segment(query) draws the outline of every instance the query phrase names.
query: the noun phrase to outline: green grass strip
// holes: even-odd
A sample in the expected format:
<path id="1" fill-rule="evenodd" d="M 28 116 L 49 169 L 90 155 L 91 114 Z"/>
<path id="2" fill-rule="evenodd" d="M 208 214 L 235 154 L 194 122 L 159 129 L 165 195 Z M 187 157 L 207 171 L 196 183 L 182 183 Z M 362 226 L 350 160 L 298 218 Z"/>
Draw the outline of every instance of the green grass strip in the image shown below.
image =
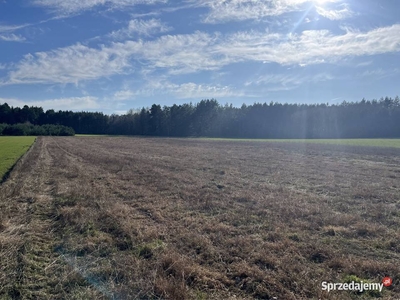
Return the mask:
<path id="1" fill-rule="evenodd" d="M 11 136 L 1 136 L 0 139 L 0 182 L 2 182 L 15 164 L 21 156 L 25 154 L 26 152 L 34 142 L 36 137 L 30 136 L 23 136 L 19 137 Z"/>

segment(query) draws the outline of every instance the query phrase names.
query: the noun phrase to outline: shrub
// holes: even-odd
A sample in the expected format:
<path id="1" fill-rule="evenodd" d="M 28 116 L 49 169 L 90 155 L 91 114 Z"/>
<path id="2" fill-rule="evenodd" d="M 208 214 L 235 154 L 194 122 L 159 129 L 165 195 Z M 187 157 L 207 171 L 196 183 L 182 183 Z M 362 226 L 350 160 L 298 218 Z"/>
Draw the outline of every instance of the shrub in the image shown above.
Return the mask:
<path id="1" fill-rule="evenodd" d="M 28 135 L 29 129 L 29 125 L 23 124 L 17 124 L 13 125 L 8 125 L 3 131 L 3 135 L 16 136 L 24 136 Z"/>
<path id="2" fill-rule="evenodd" d="M 5 124 L 0 124 L 0 135 L 17 136 L 23 136 L 27 135 L 36 136 L 71 136 L 75 135 L 74 130 L 70 127 L 65 126 L 61 125 L 53 125 L 49 124 L 38 126 L 40 125 L 22 124 L 9 125 Z"/>
<path id="3" fill-rule="evenodd" d="M 3 131 L 7 126 L 7 124 L 1 123 L 0 124 L 0 135 L 3 135 Z"/>

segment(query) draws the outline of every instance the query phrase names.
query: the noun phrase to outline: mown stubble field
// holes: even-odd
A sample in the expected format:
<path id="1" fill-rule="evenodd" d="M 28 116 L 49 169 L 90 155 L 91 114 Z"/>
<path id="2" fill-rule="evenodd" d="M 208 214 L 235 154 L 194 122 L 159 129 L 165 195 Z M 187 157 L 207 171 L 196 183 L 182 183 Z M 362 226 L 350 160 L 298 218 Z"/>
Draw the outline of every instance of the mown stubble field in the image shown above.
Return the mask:
<path id="1" fill-rule="evenodd" d="M 8 180 L 0 186 L 0 299 L 316 299 L 367 299 L 380 296 L 384 299 L 395 299 L 400 293 L 400 148 L 352 147 L 331 145 L 166 139 L 103 137 L 39 137 L 34 145 L 12 171 Z M 393 285 L 379 293 L 326 292 L 321 289 L 321 281 L 338 282 L 353 280 L 380 282 L 385 275 L 393 278 Z"/>

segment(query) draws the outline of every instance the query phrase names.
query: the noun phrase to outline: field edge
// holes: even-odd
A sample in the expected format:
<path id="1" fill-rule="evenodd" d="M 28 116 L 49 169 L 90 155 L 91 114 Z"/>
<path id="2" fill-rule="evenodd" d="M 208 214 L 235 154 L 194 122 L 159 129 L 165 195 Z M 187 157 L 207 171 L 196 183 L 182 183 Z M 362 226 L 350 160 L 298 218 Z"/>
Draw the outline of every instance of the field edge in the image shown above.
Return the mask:
<path id="1" fill-rule="evenodd" d="M 17 164 L 23 159 L 35 144 L 37 140 L 37 138 L 36 136 L 34 140 L 25 152 L 19 157 L 15 160 L 15 161 L 8 169 L 4 174 L 0 174 L 0 185 L 4 183 L 9 177 L 11 173 L 14 169 Z"/>

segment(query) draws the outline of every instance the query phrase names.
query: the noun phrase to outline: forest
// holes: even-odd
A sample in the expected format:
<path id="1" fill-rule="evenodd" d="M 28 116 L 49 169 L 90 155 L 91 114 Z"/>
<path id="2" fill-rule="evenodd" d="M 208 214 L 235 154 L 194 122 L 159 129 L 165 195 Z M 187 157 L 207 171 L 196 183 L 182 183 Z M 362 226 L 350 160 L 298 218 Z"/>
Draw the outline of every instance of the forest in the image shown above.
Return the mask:
<path id="1" fill-rule="evenodd" d="M 40 130 L 38 126 L 49 125 L 65 126 L 73 129 L 57 128 L 65 135 L 69 135 L 73 132 L 80 134 L 139 135 L 148 136 L 185 137 L 267 138 L 396 138 L 400 138 L 400 100 L 397 95 L 395 98 L 386 97 L 378 100 L 362 100 L 358 102 L 343 102 L 339 104 L 283 104 L 275 102 L 265 103 L 244 104 L 240 107 L 235 107 L 231 105 L 222 105 L 215 99 L 202 100 L 195 104 L 190 103 L 178 105 L 162 106 L 154 104 L 150 107 L 137 110 L 130 109 L 125 115 L 109 115 L 99 112 L 83 112 L 44 110 L 40 107 L 28 106 L 20 107 L 11 107 L 6 103 L 0 105 L 0 127 L 4 135 L 13 135 L 16 124 L 25 124 L 25 128 Z M 40 135 L 46 135 L 44 131 Z"/>

